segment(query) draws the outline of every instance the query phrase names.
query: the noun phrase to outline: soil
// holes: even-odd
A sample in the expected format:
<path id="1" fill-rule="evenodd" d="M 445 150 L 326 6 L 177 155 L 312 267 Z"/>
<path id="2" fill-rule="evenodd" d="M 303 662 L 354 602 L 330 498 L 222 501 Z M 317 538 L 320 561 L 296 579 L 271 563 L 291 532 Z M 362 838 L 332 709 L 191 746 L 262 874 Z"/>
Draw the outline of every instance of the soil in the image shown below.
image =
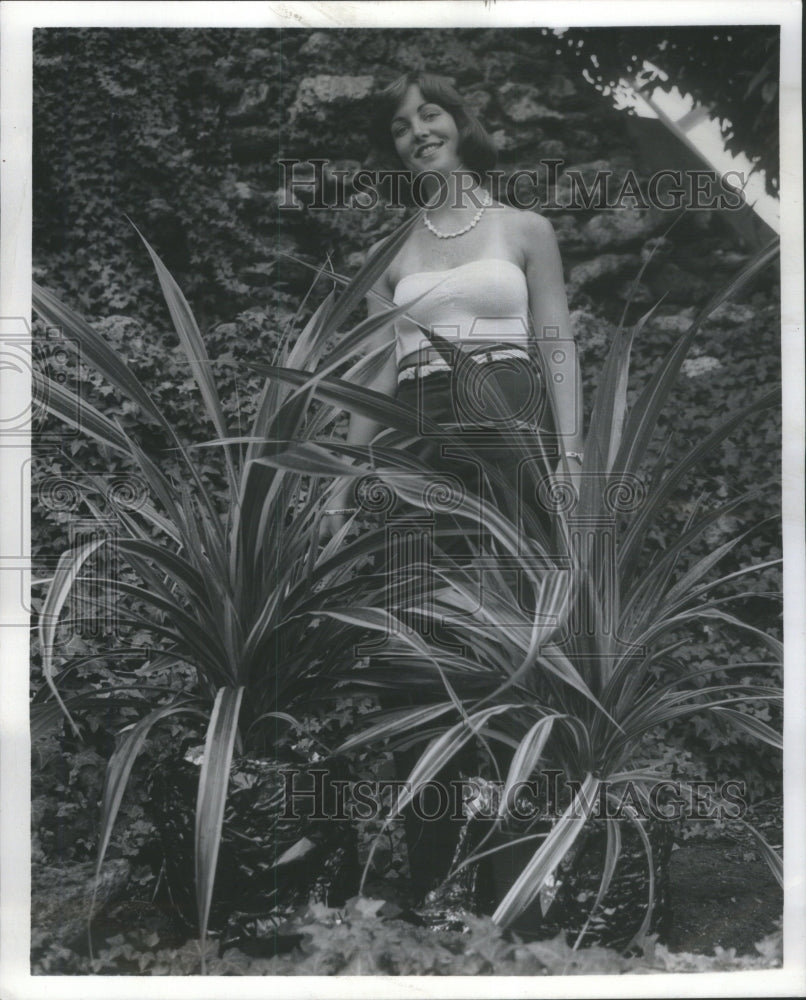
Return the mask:
<path id="1" fill-rule="evenodd" d="M 660 939 L 670 951 L 713 955 L 716 948 L 733 949 L 737 955 L 757 955 L 755 943 L 775 931 L 783 913 L 783 893 L 767 865 L 745 840 L 725 839 L 696 839 L 674 847 L 670 856 L 669 889 L 669 911 Z M 390 899 L 407 911 L 414 903 L 407 892 L 408 880 L 368 883 L 366 891 L 371 896 Z"/>
<path id="2" fill-rule="evenodd" d="M 670 865 L 670 914 L 662 941 L 671 952 L 713 955 L 716 948 L 733 949 L 736 955 L 756 955 L 755 943 L 774 931 L 782 915 L 783 899 L 782 892 L 766 864 L 744 845 L 732 840 L 704 840 L 685 844 L 672 851 Z M 97 949 L 114 934 L 123 934 L 136 928 L 143 934 L 157 932 L 161 947 L 178 947 L 188 938 L 187 928 L 176 927 L 160 904 L 120 900 L 101 908 L 93 923 L 93 937 Z M 83 954 L 85 946 L 85 926 L 78 927 L 71 933 L 63 920 L 60 926 L 49 927 L 46 893 L 39 888 L 32 900 L 32 926 L 44 932 L 40 946 L 48 947 L 47 942 L 69 944 Z M 404 920 L 409 909 L 408 878 L 396 878 L 368 882 L 365 890 L 370 897 L 391 899 L 403 912 Z"/>
<path id="3" fill-rule="evenodd" d="M 671 854 L 671 918 L 665 943 L 671 951 L 713 954 L 715 948 L 734 949 L 738 955 L 755 953 L 754 944 L 774 929 L 783 912 L 783 893 L 765 862 L 754 858 L 732 840 L 694 843 L 680 847 Z"/>

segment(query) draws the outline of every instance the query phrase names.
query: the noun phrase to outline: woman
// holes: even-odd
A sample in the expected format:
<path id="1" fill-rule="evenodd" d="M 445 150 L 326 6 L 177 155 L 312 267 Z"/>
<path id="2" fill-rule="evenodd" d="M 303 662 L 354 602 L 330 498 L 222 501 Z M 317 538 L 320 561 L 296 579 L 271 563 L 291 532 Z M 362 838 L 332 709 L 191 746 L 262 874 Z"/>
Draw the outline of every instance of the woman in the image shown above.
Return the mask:
<path id="1" fill-rule="evenodd" d="M 425 447 L 434 468 L 458 469 L 461 486 L 478 497 L 491 488 L 490 503 L 510 501 L 520 476 L 533 484 L 546 472 L 546 458 L 572 478 L 582 459 L 582 408 L 579 373 L 572 342 L 560 255 L 551 225 L 539 215 L 494 202 L 484 184 L 495 161 L 495 148 L 479 122 L 447 80 L 425 73 L 402 76 L 381 94 L 383 137 L 412 179 L 412 192 L 422 191 L 432 203 L 366 299 L 371 315 L 397 304 L 412 303 L 405 316 L 368 338 L 368 350 L 394 340 L 395 351 L 371 387 L 410 404 L 431 418 L 468 433 L 468 448 L 498 468 L 498 475 L 483 477 L 482 465 L 468 471 L 467 457 L 455 468 Z M 457 821 L 419 823 L 408 813 L 407 834 L 414 889 L 421 896 L 448 872 L 458 832 Z M 523 425 L 547 428 L 528 478 L 522 476 L 523 455 L 502 446 L 501 420 L 506 432 Z M 351 483 L 337 490 L 328 514 L 333 532 L 356 510 Z M 367 445 L 381 429 L 381 424 L 353 414 L 348 430 L 349 443 Z M 441 536 L 438 547 L 460 559 L 480 547 L 464 541 L 460 528 L 452 542 Z M 495 368 L 498 391 L 506 398 L 507 414 L 485 390 L 487 374 Z M 400 756 L 397 766 L 405 778 L 415 758 Z M 554 398 L 550 412 L 542 413 L 546 386 Z"/>
<path id="2" fill-rule="evenodd" d="M 431 346 L 423 329 L 434 332 L 460 348 L 465 371 L 477 376 L 477 365 L 492 364 L 514 376 L 503 384 L 512 391 L 513 416 L 538 419 L 540 407 L 535 388 L 545 383 L 552 391 L 558 467 L 573 477 L 582 455 L 582 405 L 579 372 L 572 340 L 560 255 L 550 222 L 533 212 L 519 210 L 493 201 L 482 181 L 495 162 L 495 148 L 478 120 L 445 77 L 414 72 L 398 79 L 380 95 L 385 132 L 382 136 L 414 179 L 428 172 L 420 188 L 438 206 L 424 212 L 424 225 L 415 229 L 366 299 L 370 315 L 422 296 L 404 318 L 368 337 L 367 350 L 395 339 L 396 351 L 371 387 L 416 405 L 428 415 L 465 426 L 482 423 L 485 402 L 478 393 L 445 392 L 446 364 L 442 354 Z M 352 416 L 347 441 L 367 445 L 382 427 L 367 418 Z M 351 488 L 347 484 L 334 497 L 331 529 L 339 527 L 353 510 Z M 536 370 L 528 348 L 537 346 L 541 372 Z"/>

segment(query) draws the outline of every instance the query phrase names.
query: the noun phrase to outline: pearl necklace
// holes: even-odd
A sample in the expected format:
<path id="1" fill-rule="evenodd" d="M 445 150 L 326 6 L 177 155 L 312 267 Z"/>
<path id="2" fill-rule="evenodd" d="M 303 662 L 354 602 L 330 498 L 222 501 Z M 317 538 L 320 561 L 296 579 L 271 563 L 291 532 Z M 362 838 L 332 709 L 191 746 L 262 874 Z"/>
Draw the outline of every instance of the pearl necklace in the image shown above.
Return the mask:
<path id="1" fill-rule="evenodd" d="M 451 233 L 443 233 L 435 227 L 429 218 L 427 211 L 424 215 L 424 223 L 427 229 L 436 237 L 440 239 L 446 239 L 458 237 L 468 232 L 477 225 L 483 214 L 486 208 L 492 204 L 492 198 L 487 192 L 482 190 L 480 193 L 481 204 L 474 217 L 470 223 L 463 228 Z"/>

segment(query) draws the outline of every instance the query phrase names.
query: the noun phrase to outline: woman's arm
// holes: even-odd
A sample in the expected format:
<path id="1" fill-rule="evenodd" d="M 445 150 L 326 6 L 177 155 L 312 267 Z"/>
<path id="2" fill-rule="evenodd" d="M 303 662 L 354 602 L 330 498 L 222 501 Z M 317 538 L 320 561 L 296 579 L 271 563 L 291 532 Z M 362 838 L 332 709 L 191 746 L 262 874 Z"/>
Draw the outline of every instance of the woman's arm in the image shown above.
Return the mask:
<path id="1" fill-rule="evenodd" d="M 562 265 L 556 237 L 550 222 L 534 213 L 523 213 L 524 227 L 524 248 L 530 309 L 548 391 L 553 399 L 555 418 L 560 439 L 560 449 L 562 453 L 582 454 L 584 440 L 582 391 L 579 364 L 569 316 Z"/>
<path id="2" fill-rule="evenodd" d="M 382 423 L 357 414 L 350 414 L 347 441 L 352 444 L 368 444 L 382 428 Z M 397 383 L 397 369 L 395 353 L 392 353 L 382 368 L 367 386 L 377 391 L 391 396 L 395 394 Z M 389 309 L 389 303 L 382 300 L 391 298 L 386 281 L 382 278 L 374 287 L 366 299 L 369 316 L 376 315 Z M 368 353 L 394 339 L 395 333 L 393 323 L 387 323 L 365 340 L 364 352 Z"/>

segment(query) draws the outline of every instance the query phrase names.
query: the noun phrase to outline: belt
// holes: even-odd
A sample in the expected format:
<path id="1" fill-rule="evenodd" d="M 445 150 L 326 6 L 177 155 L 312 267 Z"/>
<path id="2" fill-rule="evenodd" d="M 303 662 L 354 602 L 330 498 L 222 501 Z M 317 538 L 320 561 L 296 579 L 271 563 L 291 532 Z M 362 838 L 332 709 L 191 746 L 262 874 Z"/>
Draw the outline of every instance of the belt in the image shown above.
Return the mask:
<path id="1" fill-rule="evenodd" d="M 511 358 L 530 360 L 530 356 L 526 350 L 521 348 L 511 348 L 507 349 L 493 349 L 482 351 L 477 350 L 465 353 L 462 363 L 466 359 L 477 364 L 481 364 Z M 442 372 L 451 372 L 455 369 L 441 357 L 431 362 L 422 363 L 417 362 L 400 370 L 398 374 L 398 383 L 417 378 L 421 378 L 433 373 Z"/>

